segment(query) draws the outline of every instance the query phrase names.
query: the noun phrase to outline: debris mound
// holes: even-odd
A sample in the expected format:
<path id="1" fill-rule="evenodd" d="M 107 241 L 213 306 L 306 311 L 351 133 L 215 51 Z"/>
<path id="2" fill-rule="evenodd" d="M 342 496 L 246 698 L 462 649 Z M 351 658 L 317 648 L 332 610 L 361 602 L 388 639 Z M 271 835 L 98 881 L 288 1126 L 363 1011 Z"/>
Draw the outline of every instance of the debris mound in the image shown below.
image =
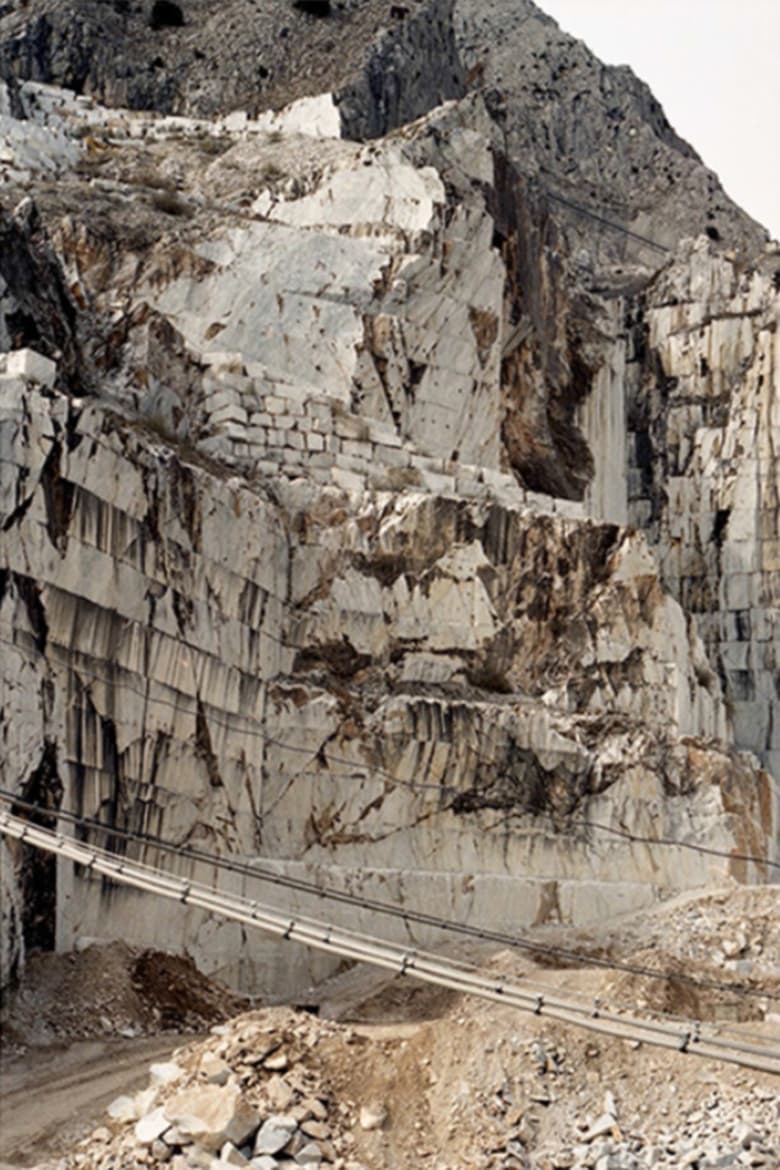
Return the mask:
<path id="1" fill-rule="evenodd" d="M 140 1166 L 190 1170 L 221 1170 L 226 1165 L 265 1170 L 397 1170 L 401 1167 L 459 1170 L 641 1170 L 684 1167 L 777 1166 L 780 1107 L 772 1077 L 703 1062 L 684 1055 L 634 1047 L 621 1040 L 574 1031 L 531 1016 L 464 997 L 426 1023 L 345 1024 L 286 1008 L 262 1008 L 213 1027 L 207 1040 L 176 1050 L 168 1061 L 151 1066 L 149 1087 L 113 1101 L 103 1124 L 49 1170 L 133 1170 Z"/>
<path id="2" fill-rule="evenodd" d="M 204 976 L 189 957 L 171 955 L 150 949 L 138 950 L 120 941 L 103 945 L 95 943 L 79 951 L 62 954 L 38 952 L 29 956 L 22 985 L 7 996 L 0 1019 L 0 1036 L 3 1048 L 10 1054 L 26 1046 L 38 1046 L 93 1037 L 152 1035 L 164 1031 L 199 1032 L 247 1007 L 246 999 Z"/>

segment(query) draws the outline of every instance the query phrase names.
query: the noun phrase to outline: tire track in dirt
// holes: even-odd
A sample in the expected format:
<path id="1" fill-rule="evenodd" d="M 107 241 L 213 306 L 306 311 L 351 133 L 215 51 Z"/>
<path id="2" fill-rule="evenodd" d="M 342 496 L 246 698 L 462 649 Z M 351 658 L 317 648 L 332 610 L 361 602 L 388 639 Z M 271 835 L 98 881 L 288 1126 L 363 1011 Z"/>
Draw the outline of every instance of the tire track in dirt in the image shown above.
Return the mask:
<path id="1" fill-rule="evenodd" d="M 19 1170 L 65 1151 L 98 1124 L 107 1106 L 116 1096 L 142 1088 L 148 1081 L 150 1062 L 168 1057 L 173 1048 L 192 1040 L 192 1036 L 169 1035 L 165 1037 L 81 1041 L 67 1047 L 34 1049 L 6 1066 L 0 1074 L 0 1170 Z"/>

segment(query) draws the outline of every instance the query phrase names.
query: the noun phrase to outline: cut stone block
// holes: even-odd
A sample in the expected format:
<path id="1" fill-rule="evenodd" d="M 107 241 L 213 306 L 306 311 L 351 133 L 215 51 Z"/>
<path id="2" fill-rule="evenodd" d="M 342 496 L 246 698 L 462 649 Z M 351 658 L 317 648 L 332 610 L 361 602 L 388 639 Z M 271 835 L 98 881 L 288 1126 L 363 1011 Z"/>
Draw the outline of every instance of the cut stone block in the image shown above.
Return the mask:
<path id="1" fill-rule="evenodd" d="M 349 492 L 363 492 L 365 489 L 365 477 L 353 472 L 340 467 L 334 467 L 331 474 L 333 482 L 339 487 Z"/>
<path id="2" fill-rule="evenodd" d="M 36 382 L 43 386 L 52 387 L 55 381 L 57 369 L 56 363 L 30 348 L 23 348 L 7 353 L 5 360 L 5 372 L 10 376 L 23 378 L 27 380 Z"/>
<path id="3" fill-rule="evenodd" d="M 210 423 L 215 426 L 221 423 L 233 422 L 242 424 L 245 427 L 248 423 L 247 412 L 235 402 L 234 404 L 226 405 L 214 411 L 210 415 Z"/>

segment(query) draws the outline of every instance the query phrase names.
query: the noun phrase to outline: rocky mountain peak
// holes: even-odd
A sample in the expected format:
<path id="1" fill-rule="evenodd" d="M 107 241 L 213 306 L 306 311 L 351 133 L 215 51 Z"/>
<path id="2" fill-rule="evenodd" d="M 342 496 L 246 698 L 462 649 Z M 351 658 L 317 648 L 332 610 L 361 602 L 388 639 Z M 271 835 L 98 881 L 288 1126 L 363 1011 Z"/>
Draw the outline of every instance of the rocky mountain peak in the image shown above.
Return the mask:
<path id="1" fill-rule="evenodd" d="M 196 0 L 182 6 L 72 0 L 67 4 L 35 0 L 0 14 L 0 71 L 5 77 L 57 84 L 94 97 L 106 105 L 208 117 L 241 108 L 256 112 L 328 90 L 341 110 L 343 136 L 361 140 L 380 136 L 471 90 L 482 93 L 503 139 L 505 153 L 525 179 L 534 179 L 553 203 L 556 218 L 566 229 L 570 250 L 588 279 L 624 286 L 635 269 L 655 271 L 682 238 L 703 234 L 745 254 L 755 254 L 765 243 L 766 233 L 731 201 L 691 146 L 678 137 L 651 91 L 626 67 L 607 67 L 531 2 L 505 0 L 415 0 L 399 5 L 380 0 L 343 0 L 318 10 L 286 0 L 267 0 L 260 11 L 253 0 L 230 0 L 217 6 Z"/>

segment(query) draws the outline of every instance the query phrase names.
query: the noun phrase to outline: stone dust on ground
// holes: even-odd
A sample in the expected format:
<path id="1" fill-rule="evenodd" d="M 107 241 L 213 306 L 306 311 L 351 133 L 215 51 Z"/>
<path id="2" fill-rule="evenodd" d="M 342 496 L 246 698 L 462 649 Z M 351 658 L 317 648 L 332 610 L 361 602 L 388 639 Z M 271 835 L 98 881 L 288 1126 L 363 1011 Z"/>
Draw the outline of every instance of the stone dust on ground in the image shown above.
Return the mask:
<path id="1" fill-rule="evenodd" d="M 214 1170 L 229 1165 L 278 1170 L 312 1167 L 340 1170 L 651 1170 L 655 1167 L 704 1170 L 732 1167 L 780 1168 L 780 1088 L 778 1077 L 571 1028 L 539 1017 L 356 966 L 306 997 L 307 1008 L 267 1007 L 211 1026 L 208 1037 L 177 1048 L 167 1060 L 150 1066 L 148 1088 L 116 1097 L 97 1129 L 76 1144 L 64 1141 L 46 1170 L 117 1170 L 167 1166 L 174 1170 Z M 733 1012 L 736 994 L 700 998 L 703 1019 L 719 1020 L 733 1038 L 769 1045 L 780 1036 L 777 990 L 778 890 L 736 889 L 674 899 L 667 907 L 606 928 L 591 944 L 594 952 L 615 954 L 621 938 L 625 962 L 655 952 L 658 962 L 687 958 L 690 973 L 714 970 L 725 984 L 739 978 L 752 980 L 751 1011 Z M 610 1004 L 634 1003 L 654 981 L 587 966 L 542 966 L 530 956 L 504 950 L 481 960 L 491 973 L 543 984 L 567 996 L 596 996 Z M 23 1164 L 51 1157 L 57 1145 L 50 1134 L 47 1145 L 32 1141 Z M 49 1091 L 44 1080 L 37 1087 L 43 1104 Z"/>

